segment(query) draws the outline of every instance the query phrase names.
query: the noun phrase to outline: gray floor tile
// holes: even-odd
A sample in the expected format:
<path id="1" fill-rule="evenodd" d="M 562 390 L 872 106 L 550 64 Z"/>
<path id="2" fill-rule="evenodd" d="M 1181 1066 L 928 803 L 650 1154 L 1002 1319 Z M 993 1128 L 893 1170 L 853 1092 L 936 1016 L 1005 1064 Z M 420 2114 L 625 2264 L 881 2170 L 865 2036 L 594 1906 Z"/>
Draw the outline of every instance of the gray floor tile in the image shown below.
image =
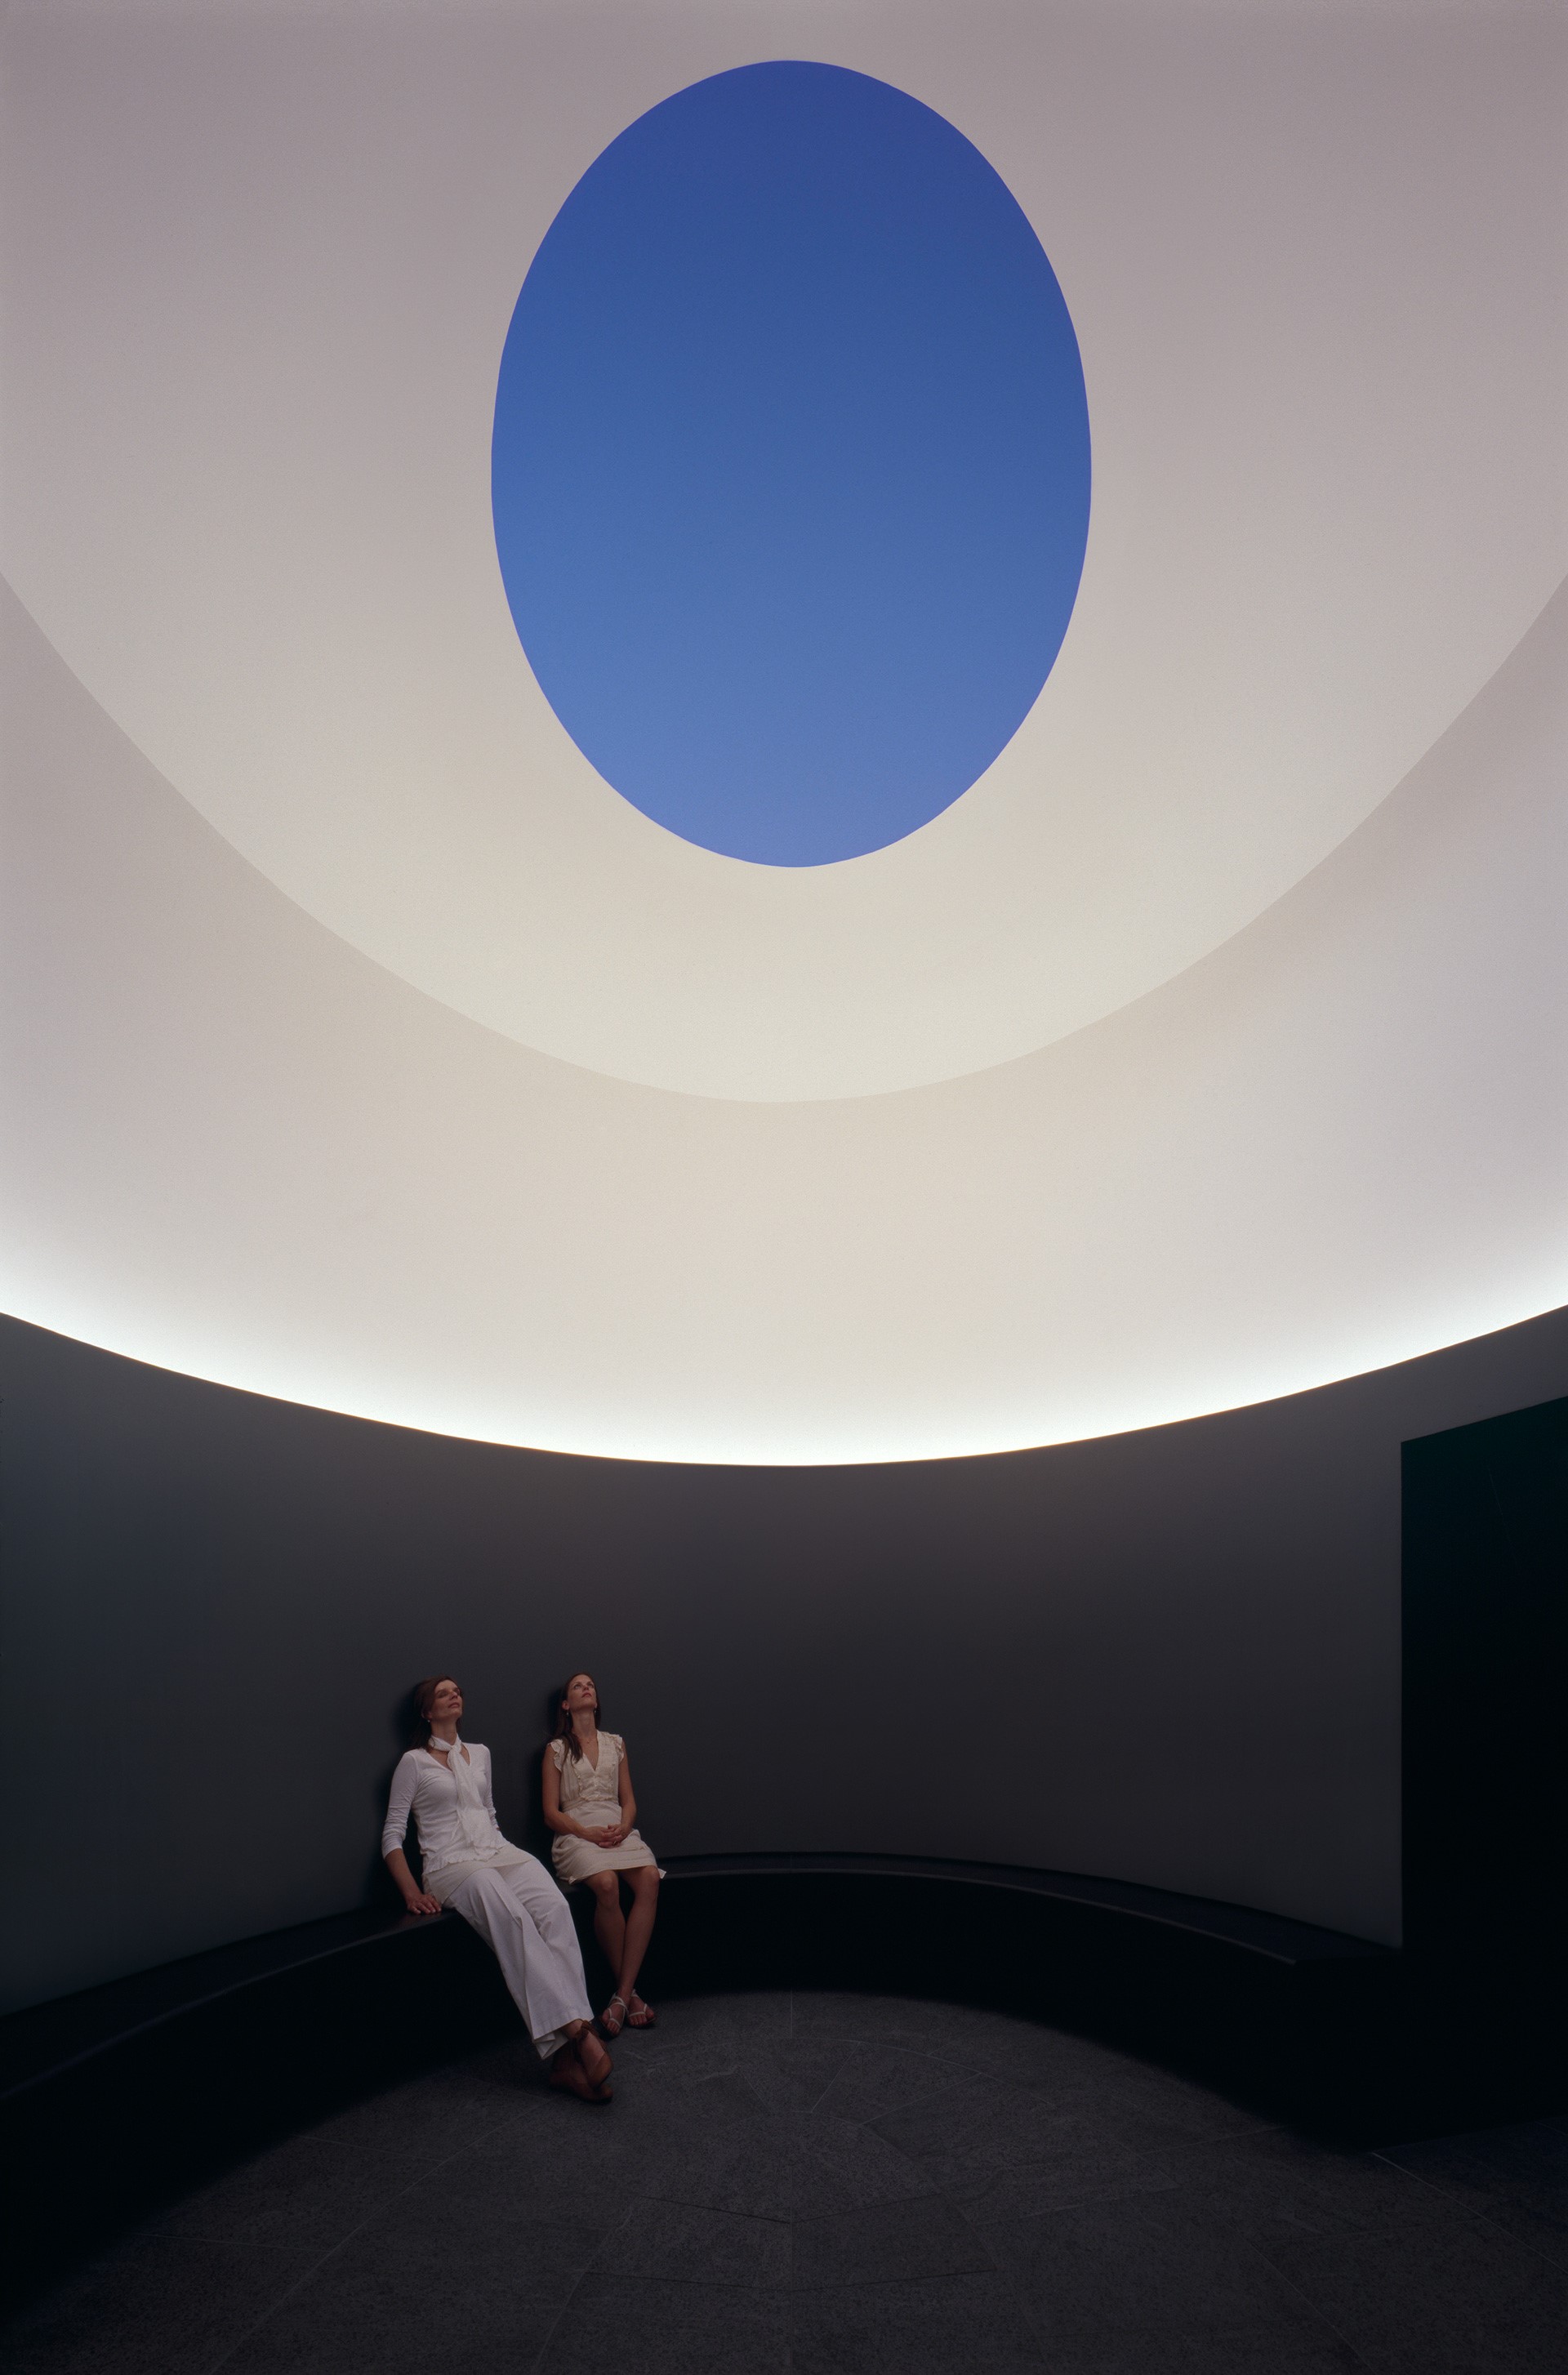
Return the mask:
<path id="1" fill-rule="evenodd" d="M 643 2195 L 743 2215 L 786 2215 L 790 2125 L 787 2117 L 767 2110 L 739 2073 L 727 2073 L 683 2086 L 662 2080 L 656 2097 L 613 2107 L 626 2141 L 624 2166 Z"/>
<path id="2" fill-rule="evenodd" d="M 940 2196 L 925 2196 L 796 2219 L 793 2228 L 793 2284 L 800 2289 L 994 2273 L 992 2259 L 973 2227 Z"/>
<path id="3" fill-rule="evenodd" d="M 1241 2237 L 1206 2227 L 1175 2191 L 1086 2204 L 984 2229 L 986 2240 L 1013 2275 L 1051 2363 L 1115 2364 L 1118 2350 L 1133 2364 L 1140 2353 L 1224 2335 L 1233 2348 L 1274 2347 L 1315 2364 L 1314 2354 L 1344 2352 L 1330 2321 L 1316 2313 L 1269 2259 Z"/>
<path id="4" fill-rule="evenodd" d="M 787 2286 L 790 2276 L 793 2232 L 785 2220 L 743 2215 L 671 2202 L 639 2198 L 632 2203 L 621 2223 L 605 2235 L 594 2263 L 595 2274 L 612 2277 L 768 2288 Z"/>
<path id="5" fill-rule="evenodd" d="M 853 2032 L 868 2044 L 890 2044 L 918 2050 L 942 2062 L 953 2074 L 1004 2092 L 1017 2086 L 1091 2087 L 1104 2094 L 1125 2079 L 1138 2086 L 1147 2066 L 1133 2057 L 1071 2032 L 1052 2028 L 1016 2015 L 894 1999 L 829 1998 L 827 2020 L 853 2021 Z M 796 2034 L 807 2015 L 797 2012 Z"/>
<path id="6" fill-rule="evenodd" d="M 1017 2019 L 996 2033 L 988 2050 L 988 2067 L 998 2076 L 1035 2085 L 1088 2085 L 1102 2090 L 1134 2079 L 1151 2066 L 1130 2053 L 1073 2032 Z"/>
<path id="7" fill-rule="evenodd" d="M 1370 2155 L 1329 2150 L 1281 2134 L 1195 2151 L 1185 2165 L 1178 2192 L 1188 2215 L 1210 2235 L 1227 2234 L 1255 2248 L 1380 2375 L 1558 2375 L 1568 2357 L 1568 2275 L 1454 2197 Z"/>
<path id="8" fill-rule="evenodd" d="M 954 2058 L 962 2068 L 1004 2086 L 1016 2084 L 1087 2083 L 1102 2089 L 1123 2072 L 1136 2073 L 1141 2066 L 1135 2058 L 1069 2031 L 1055 2029 L 1014 2015 L 980 2012 L 953 2030 Z"/>
<path id="9" fill-rule="evenodd" d="M 825 2115 L 866 2122 L 877 2121 L 945 2093 L 956 2083 L 950 2058 L 890 2045 L 853 2043 L 832 2079 L 810 2108 Z"/>
<path id="10" fill-rule="evenodd" d="M 626 2032 L 611 2045 L 618 2087 L 628 2079 L 646 2082 L 660 2078 L 673 2083 L 745 2073 L 788 2046 L 784 2038 L 721 2024 L 706 2024 L 690 2034 L 679 2026 L 687 2007 L 678 2003 L 655 2033 L 632 2036 Z"/>
<path id="11" fill-rule="evenodd" d="M 916 2162 L 946 2156 L 961 2148 L 966 2139 L 994 2118 L 999 2101 L 995 2083 L 964 2073 L 952 2074 L 947 2086 L 935 2087 L 899 2108 L 877 2114 L 867 2122 L 881 2138 Z"/>
<path id="12" fill-rule="evenodd" d="M 505 2124 L 536 2103 L 547 2090 L 544 2075 L 530 2045 L 487 2067 L 477 2084 L 461 2066 L 394 2088 L 339 2112 L 306 2132 L 315 2140 L 418 2159 L 429 2153 L 431 2136 L 450 2124 L 473 2137 Z"/>
<path id="13" fill-rule="evenodd" d="M 1277 2123 L 1219 2093 L 1207 2090 L 1174 2074 L 1127 2063 L 1093 2088 L 1093 2099 L 1106 2124 L 1126 2143 L 1149 2151 L 1178 2150 L 1192 2142 L 1265 2136 L 1276 2132 Z"/>
<path id="14" fill-rule="evenodd" d="M 627 2105 L 646 2102 L 667 2132 L 690 2131 L 711 2134 L 749 2127 L 759 2120 L 776 2116 L 772 2106 L 765 2102 L 753 2085 L 751 2068 L 742 2064 L 701 2077 L 662 2070 L 650 2074 L 633 2074 L 625 2099 Z"/>
<path id="15" fill-rule="evenodd" d="M 1568 2358 L 1568 2276 L 1523 2245 L 1457 2209 L 1448 2221 L 1412 2217 L 1408 2225 L 1359 2233 L 1278 2238 L 1265 2247 L 1272 2263 L 1355 2348 L 1374 2375 L 1560 2375 Z"/>
<path id="16" fill-rule="evenodd" d="M 795 2121 L 794 2182 L 789 2206 L 793 2216 L 821 2215 L 932 2194 L 935 2189 L 926 2174 L 870 2129 L 818 2113 Z"/>
<path id="17" fill-rule="evenodd" d="M 834 2085 L 850 2056 L 857 2050 L 852 2041 L 841 2038 L 750 2052 L 736 2071 L 767 2109 L 782 2112 L 808 2111 L 815 2108 Z"/>
<path id="18" fill-rule="evenodd" d="M 927 2180 L 905 2159 L 868 2132 L 843 2122 L 761 2113 L 747 2130 L 724 2135 L 688 2134 L 670 2150 L 646 2185 L 659 2198 L 746 2216 L 783 2219 L 849 2210 L 877 2202 L 904 2200 L 933 2191 Z"/>
<path id="19" fill-rule="evenodd" d="M 313 2258 L 335 2246 L 409 2184 L 414 2164 L 360 2148 L 323 2144 L 309 2136 L 291 2140 L 240 2166 L 161 2216 L 155 2230 L 171 2236 L 301 2247 Z"/>
<path id="20" fill-rule="evenodd" d="M 1281 2131 L 1267 2135 L 1209 2141 L 1170 2155 L 1163 2163 L 1195 2215 L 1214 2230 L 1232 2232 L 1267 2249 L 1315 2238 L 1426 2232 L 1439 2240 L 1469 2215 L 1463 2207 L 1372 2154 L 1325 2146 Z"/>
<path id="21" fill-rule="evenodd" d="M 619 2040 L 614 2105 L 591 2110 L 552 2091 L 521 2038 L 396 2087 L 255 2158 L 193 2195 L 10 2326 L 2 2342 L 8 2375 L 389 2375 L 461 2361 L 521 2375 L 600 2365 L 620 2375 L 797 2369 L 797 2375 L 977 2375 L 1045 2364 L 1062 2375 L 1559 2375 L 1568 2361 L 1568 2122 L 1559 2120 L 1373 2153 L 1326 2149 L 1135 2057 L 1004 2016 L 895 1999 L 770 1996 L 670 2003 L 655 2030 Z"/>
<path id="22" fill-rule="evenodd" d="M 1032 2210 L 1114 2192 L 1155 2190 L 1171 2182 L 1164 2158 L 1134 2146 L 1081 2094 L 1066 2102 L 1057 2095 L 1020 2089 L 1001 2100 L 948 2105 L 937 2097 L 905 2119 L 878 2121 L 875 2132 L 908 2154 L 941 2190 L 959 2200 L 986 2201 L 995 2214 L 1022 2215 Z"/>
<path id="23" fill-rule="evenodd" d="M 984 2178 L 967 2162 L 950 2173 L 940 2162 L 924 2164 L 947 2195 L 978 2226 L 996 2220 L 1018 2220 L 1074 2205 L 1173 2190 L 1173 2180 L 1161 2163 L 1096 2132 L 1092 2121 L 1085 2118 L 1035 2158 L 1005 2168 L 994 2178 Z"/>
<path id="24" fill-rule="evenodd" d="M 616 2213 L 560 2196 L 547 2205 L 536 2198 L 520 2200 L 501 2194 L 455 2201 L 437 2193 L 422 2200 L 400 2196 L 341 2247 L 343 2270 L 401 2263 L 427 2266 L 439 2276 L 449 2268 L 459 2279 L 466 2263 L 469 2277 L 517 2285 L 553 2284 L 558 2275 L 579 2276 L 595 2262 L 609 2234 L 622 2222 Z"/>
<path id="25" fill-rule="evenodd" d="M 795 2011 L 797 2001 L 787 1992 L 756 1991 L 713 1997 L 678 2000 L 667 2012 L 661 2008 L 657 2026 L 651 2031 L 627 2033 L 638 2046 L 690 2046 L 705 2038 L 721 2038 L 738 2047 L 786 2046 L 796 2041 Z"/>
<path id="26" fill-rule="evenodd" d="M 1 2354 L 8 2375 L 203 2375 L 317 2263 L 317 2252 L 154 2235 L 123 2249 L 73 2278 L 6 2331 Z"/>
<path id="27" fill-rule="evenodd" d="M 1053 2344 L 1048 2360 L 1053 2375 L 1367 2375 L 1365 2364 L 1346 2344 L 1330 2334 L 1266 2324 L 1195 2334 L 1180 2331 L 1108 2332 L 1099 2336 L 1080 2336 L 1069 2345 Z"/>
<path id="28" fill-rule="evenodd" d="M 539 2362 L 538 2375 L 583 2375 L 584 2369 L 601 2369 L 618 2375 L 784 2375 L 788 2367 L 787 2296 L 784 2291 L 610 2276 L 595 2272 L 576 2288 L 559 2321 Z"/>
<path id="29" fill-rule="evenodd" d="M 802 1995 L 796 1999 L 794 2042 L 828 2037 L 854 2038 L 867 2046 L 890 2045 L 929 2054 L 961 2068 L 965 2055 L 964 2022 L 967 2016 L 984 2023 L 988 2015 L 965 2015 L 960 2008 L 914 1999 L 865 1996 Z"/>
<path id="30" fill-rule="evenodd" d="M 1014 2370 L 1035 2370 L 1046 2364 L 1036 2337 L 1005 2283 L 990 2273 L 798 2292 L 793 2296 L 790 2334 L 794 2375 L 1014 2375 Z"/>
<path id="31" fill-rule="evenodd" d="M 1568 2265 L 1568 2130 L 1559 2121 L 1543 2120 L 1438 2141 L 1387 2148 L 1378 2156 L 1452 2195 L 1559 2264 Z"/>
<path id="32" fill-rule="evenodd" d="M 576 2121 L 563 2105 L 560 2119 L 511 2128 L 427 2168 L 398 2200 L 418 2216 L 438 2205 L 480 2218 L 495 2206 L 548 2223 L 571 2204 L 584 2214 L 591 2204 L 594 2225 L 612 2226 L 625 2215 L 658 2157 L 648 2136 L 609 2129 L 619 2110 L 583 2112 Z"/>
<path id="33" fill-rule="evenodd" d="M 792 2215 L 792 2192 L 788 2171 L 765 2139 L 717 2150 L 711 2159 L 695 2151 L 672 2157 L 650 2188 L 652 2197 L 692 2208 L 723 2213 L 738 2217 L 782 2221 Z"/>
<path id="34" fill-rule="evenodd" d="M 442 2216 L 384 2218 L 330 2257 L 222 2363 L 224 2375 L 403 2375 L 406 2369 L 428 2374 L 434 2355 L 442 2365 L 478 2364 L 508 2369 L 527 2368 L 544 2345 L 578 2281 L 583 2263 L 603 2238 L 566 2218 L 547 2225 L 525 2217 L 493 2215 L 477 2222 L 471 2205 Z"/>
<path id="35" fill-rule="evenodd" d="M 1170 2182 L 1170 2155 L 1190 2145 L 1192 2138 L 1175 2138 L 1158 2118 L 1141 2121 L 1129 2113 L 1118 2092 L 1108 2102 L 1079 2079 L 1006 2087 L 967 2075 L 952 2085 L 873 2122 L 875 2133 L 899 2149 L 955 2199 L 986 2201 L 1000 2215 L 1020 2215 L 1055 2204 L 1115 2192 L 1156 2189 Z"/>

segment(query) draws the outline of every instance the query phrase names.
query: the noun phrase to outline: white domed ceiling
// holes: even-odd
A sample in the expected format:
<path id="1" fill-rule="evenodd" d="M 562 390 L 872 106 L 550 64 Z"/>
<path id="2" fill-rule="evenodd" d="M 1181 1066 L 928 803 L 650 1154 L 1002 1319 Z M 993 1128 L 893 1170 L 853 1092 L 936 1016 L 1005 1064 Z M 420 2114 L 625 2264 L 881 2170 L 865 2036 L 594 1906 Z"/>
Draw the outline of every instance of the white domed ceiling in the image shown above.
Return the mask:
<path id="1" fill-rule="evenodd" d="M 1563 20 L 1530 7 L 999 6 L 202 6 L 56 4 L 8 13 L 4 159 L 7 1149 L 4 1302 L 21 1317 L 198 1375 L 389 1420 L 573 1450 L 730 1461 L 880 1459 L 993 1449 L 1183 1417 L 1402 1358 L 1568 1300 L 1563 1110 L 1564 288 Z"/>

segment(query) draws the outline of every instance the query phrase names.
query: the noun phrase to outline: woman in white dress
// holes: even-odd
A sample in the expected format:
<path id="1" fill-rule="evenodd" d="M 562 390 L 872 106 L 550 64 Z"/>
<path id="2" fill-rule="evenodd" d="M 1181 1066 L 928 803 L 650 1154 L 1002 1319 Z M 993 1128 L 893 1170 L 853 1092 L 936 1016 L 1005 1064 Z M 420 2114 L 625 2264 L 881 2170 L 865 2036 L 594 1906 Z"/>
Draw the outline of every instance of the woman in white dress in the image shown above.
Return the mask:
<path id="1" fill-rule="evenodd" d="M 635 1984 L 654 1927 L 661 1870 L 635 1827 L 636 1807 L 623 1738 L 599 1730 L 597 1689 L 590 1673 L 574 1673 L 560 1696 L 556 1731 L 543 1761 L 544 1819 L 554 1835 L 551 1861 L 565 1885 L 584 1884 L 595 1896 L 595 1932 L 616 1979 L 616 1991 L 599 2020 L 600 2032 L 613 2038 L 624 2025 L 642 2029 L 654 2025 L 654 2012 L 636 1991 Z M 620 1891 L 623 1875 L 631 1891 L 631 1908 L 623 1916 Z"/>
<path id="2" fill-rule="evenodd" d="M 432 1916 L 451 1905 L 489 1944 L 539 2054 L 552 2062 L 551 2082 L 595 2103 L 610 2100 L 610 2058 L 594 2033 L 580 1947 L 566 1899 L 538 1861 L 503 1837 L 494 1808 L 489 1749 L 459 1739 L 462 1691 L 451 1676 L 435 1676 L 416 1685 L 414 1703 L 430 1739 L 403 1756 L 394 1775 L 383 1839 L 383 1856 L 410 1913 Z M 416 1884 L 403 1848 L 411 1813 L 417 1826 L 424 1885 Z"/>

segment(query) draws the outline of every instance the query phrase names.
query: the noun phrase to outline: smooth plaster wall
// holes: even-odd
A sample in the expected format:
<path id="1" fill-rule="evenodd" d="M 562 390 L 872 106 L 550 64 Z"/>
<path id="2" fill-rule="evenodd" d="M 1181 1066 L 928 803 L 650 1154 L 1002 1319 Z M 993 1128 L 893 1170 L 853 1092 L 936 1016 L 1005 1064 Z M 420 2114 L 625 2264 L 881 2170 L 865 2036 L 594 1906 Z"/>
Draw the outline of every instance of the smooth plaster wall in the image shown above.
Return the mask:
<path id="1" fill-rule="evenodd" d="M 968 1461 L 770 1471 L 605 1461 L 477 1445 L 324 1413 L 187 1379 L 3 1321 L 4 1625 L 8 1723 L 48 1751 L 9 1844 L 8 2009 L 220 1942 L 351 1906 L 375 1884 L 380 1787 L 395 1750 L 391 1710 L 418 1672 L 451 1664 L 470 1691 L 471 1734 L 492 1744 L 503 1820 L 522 1831 L 545 1687 L 575 1661 L 594 1663 L 611 1725 L 628 1734 L 647 1834 L 660 1852 L 833 1849 L 972 1857 L 1113 1875 L 1256 1905 L 1393 1942 L 1399 1936 L 1399 1441 L 1568 1389 L 1568 1311 L 1498 1335 L 1302 1397 L 1133 1436 Z"/>

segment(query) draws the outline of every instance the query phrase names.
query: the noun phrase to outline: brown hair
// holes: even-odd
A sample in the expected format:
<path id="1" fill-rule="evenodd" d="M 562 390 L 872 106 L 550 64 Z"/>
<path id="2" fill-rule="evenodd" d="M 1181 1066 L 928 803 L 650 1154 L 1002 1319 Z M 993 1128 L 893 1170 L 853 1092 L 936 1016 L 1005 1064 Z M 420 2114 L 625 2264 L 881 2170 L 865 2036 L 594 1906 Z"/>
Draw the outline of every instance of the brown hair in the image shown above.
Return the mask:
<path id="1" fill-rule="evenodd" d="M 429 1731 L 431 1708 L 436 1692 L 443 1682 L 455 1682 L 455 1677 L 444 1671 L 422 1679 L 414 1685 L 410 1696 L 415 1730 Z M 415 1745 L 423 1744 L 417 1740 Z"/>
<path id="2" fill-rule="evenodd" d="M 594 1682 L 596 1695 L 596 1684 L 590 1669 L 573 1669 L 553 1696 L 555 1713 L 554 1739 L 565 1741 L 568 1753 L 574 1761 L 579 1760 L 583 1753 L 580 1741 L 573 1727 L 572 1717 L 564 1703 L 572 1683 L 582 1676 Z M 595 1712 L 595 1724 L 599 1721 L 600 1709 Z"/>

